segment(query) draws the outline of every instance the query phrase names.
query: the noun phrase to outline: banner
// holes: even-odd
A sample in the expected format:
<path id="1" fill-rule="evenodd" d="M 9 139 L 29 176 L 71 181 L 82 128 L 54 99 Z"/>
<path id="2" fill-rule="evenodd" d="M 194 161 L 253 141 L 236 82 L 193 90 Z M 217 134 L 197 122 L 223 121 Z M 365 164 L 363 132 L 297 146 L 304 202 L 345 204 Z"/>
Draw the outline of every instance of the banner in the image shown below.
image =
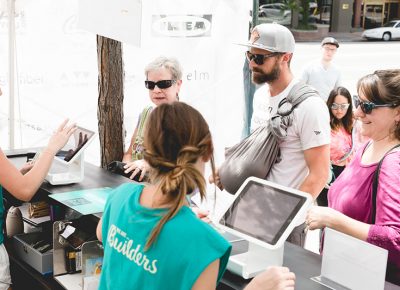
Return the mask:
<path id="1" fill-rule="evenodd" d="M 137 116 L 149 101 L 148 91 L 144 87 L 144 68 L 151 60 L 160 55 L 177 57 L 183 68 L 183 82 L 181 90 L 180 100 L 192 105 L 202 113 L 210 126 L 214 139 L 217 163 L 223 160 L 224 148 L 237 142 L 240 138 L 243 119 L 243 74 L 244 52 L 246 48 L 236 44 L 247 41 L 249 25 L 249 6 L 246 0 L 184 0 L 180 1 L 148 0 L 142 3 L 141 47 L 129 45 L 124 46 L 124 56 L 126 78 L 124 103 L 127 133 L 127 144 L 137 123 Z"/>
<path id="2" fill-rule="evenodd" d="M 243 94 L 243 68 L 245 47 L 236 44 L 247 42 L 250 18 L 249 14 L 250 0 L 158 0 L 134 1 L 120 0 L 116 1 L 102 0 L 81 0 L 79 8 L 80 27 L 95 33 L 124 42 L 123 52 L 125 76 L 124 121 L 127 133 L 125 143 L 128 147 L 130 139 L 137 123 L 137 119 L 142 110 L 150 101 L 147 90 L 144 86 L 145 77 L 144 72 L 145 66 L 156 57 L 161 55 L 177 58 L 183 67 L 183 82 L 181 90 L 180 100 L 186 102 L 199 110 L 210 125 L 215 145 L 217 162 L 223 158 L 224 147 L 232 145 L 240 139 L 243 122 L 244 99 Z"/>

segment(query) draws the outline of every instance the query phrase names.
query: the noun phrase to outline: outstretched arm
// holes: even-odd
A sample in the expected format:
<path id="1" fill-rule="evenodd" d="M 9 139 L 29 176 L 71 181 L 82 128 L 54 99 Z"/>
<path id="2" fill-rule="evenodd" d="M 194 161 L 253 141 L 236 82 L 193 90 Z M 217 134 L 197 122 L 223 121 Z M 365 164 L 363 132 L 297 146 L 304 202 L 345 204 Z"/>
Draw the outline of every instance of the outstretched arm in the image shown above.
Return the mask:
<path id="1" fill-rule="evenodd" d="M 48 172 L 55 155 L 67 142 L 69 138 L 76 129 L 75 124 L 66 126 L 68 120 L 65 120 L 59 127 L 50 139 L 48 145 L 39 156 L 31 170 L 24 175 L 10 162 L 4 153 L 0 149 L 0 183 L 10 194 L 23 201 L 29 201 L 39 188 Z"/>
<path id="2" fill-rule="evenodd" d="M 324 207 L 314 206 L 309 211 L 306 218 L 306 223 L 310 230 L 318 229 L 328 227 L 357 238 L 366 241 L 368 236 L 368 233 L 370 229 L 370 225 L 351 218 L 347 216 L 340 212 L 328 207 Z"/>

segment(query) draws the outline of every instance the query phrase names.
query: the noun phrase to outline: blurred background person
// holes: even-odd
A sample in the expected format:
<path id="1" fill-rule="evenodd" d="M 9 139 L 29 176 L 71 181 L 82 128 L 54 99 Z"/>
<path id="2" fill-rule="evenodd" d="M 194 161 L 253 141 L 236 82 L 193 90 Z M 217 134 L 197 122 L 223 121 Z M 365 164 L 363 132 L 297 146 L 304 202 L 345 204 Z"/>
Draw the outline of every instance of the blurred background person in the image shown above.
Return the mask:
<path id="1" fill-rule="evenodd" d="M 331 133 L 330 154 L 330 158 L 333 176 L 332 181 L 339 176 L 351 159 L 355 147 L 355 143 L 352 137 L 353 126 L 354 120 L 351 94 L 345 87 L 339 87 L 331 91 L 327 101 L 327 105 L 329 109 Z M 327 185 L 317 198 L 318 206 L 328 206 L 327 194 L 329 185 Z"/>
<path id="2" fill-rule="evenodd" d="M 339 43 L 335 38 L 331 37 L 327 37 L 322 40 L 321 45 L 321 59 L 314 61 L 306 66 L 301 76 L 302 80 L 313 87 L 317 90 L 324 101 L 327 101 L 329 95 L 331 91 L 341 85 L 341 72 L 333 62 L 334 57 L 339 47 Z"/>

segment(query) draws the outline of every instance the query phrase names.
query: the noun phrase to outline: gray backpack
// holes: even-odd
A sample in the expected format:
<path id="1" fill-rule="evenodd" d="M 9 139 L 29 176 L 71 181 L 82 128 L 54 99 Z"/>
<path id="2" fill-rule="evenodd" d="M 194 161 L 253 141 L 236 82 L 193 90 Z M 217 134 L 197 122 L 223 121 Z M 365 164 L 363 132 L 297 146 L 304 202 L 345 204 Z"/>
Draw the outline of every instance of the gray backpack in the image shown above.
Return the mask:
<path id="1" fill-rule="evenodd" d="M 299 82 L 292 88 L 287 97 L 279 103 L 277 112 L 265 126 L 261 126 L 251 133 L 249 136 L 225 151 L 225 160 L 219 168 L 219 176 L 224 189 L 233 195 L 248 177 L 253 176 L 265 179 L 268 175 L 273 164 L 280 161 L 280 150 L 278 144 L 279 139 L 284 139 L 287 135 L 287 128 L 291 126 L 293 119 L 292 112 L 302 101 L 309 97 L 318 96 L 318 92 L 306 84 Z"/>

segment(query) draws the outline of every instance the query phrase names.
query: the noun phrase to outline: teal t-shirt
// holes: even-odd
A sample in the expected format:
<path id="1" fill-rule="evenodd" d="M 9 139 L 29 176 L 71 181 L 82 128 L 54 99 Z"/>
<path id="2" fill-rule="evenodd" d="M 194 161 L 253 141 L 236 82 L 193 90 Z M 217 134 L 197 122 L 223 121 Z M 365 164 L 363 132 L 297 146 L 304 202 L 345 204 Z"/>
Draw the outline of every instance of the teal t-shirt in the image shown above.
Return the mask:
<path id="1" fill-rule="evenodd" d="M 3 191 L 1 185 L 0 188 L 0 245 L 3 244 L 4 239 L 3 232 L 4 214 L 3 196 Z"/>
<path id="2" fill-rule="evenodd" d="M 200 275 L 209 264 L 217 259 L 220 259 L 220 266 L 217 283 L 221 278 L 226 268 L 232 246 L 209 225 L 198 218 L 189 207 L 184 206 L 175 216 L 165 224 L 155 243 L 149 250 L 144 251 L 145 244 L 152 229 L 166 210 L 146 208 L 140 205 L 139 201 L 144 185 L 128 183 L 120 186 L 113 191 L 106 204 L 103 216 L 102 233 L 104 249 L 104 257 L 99 289 L 114 289 L 157 290 L 161 289 L 182 290 L 189 290 Z"/>

